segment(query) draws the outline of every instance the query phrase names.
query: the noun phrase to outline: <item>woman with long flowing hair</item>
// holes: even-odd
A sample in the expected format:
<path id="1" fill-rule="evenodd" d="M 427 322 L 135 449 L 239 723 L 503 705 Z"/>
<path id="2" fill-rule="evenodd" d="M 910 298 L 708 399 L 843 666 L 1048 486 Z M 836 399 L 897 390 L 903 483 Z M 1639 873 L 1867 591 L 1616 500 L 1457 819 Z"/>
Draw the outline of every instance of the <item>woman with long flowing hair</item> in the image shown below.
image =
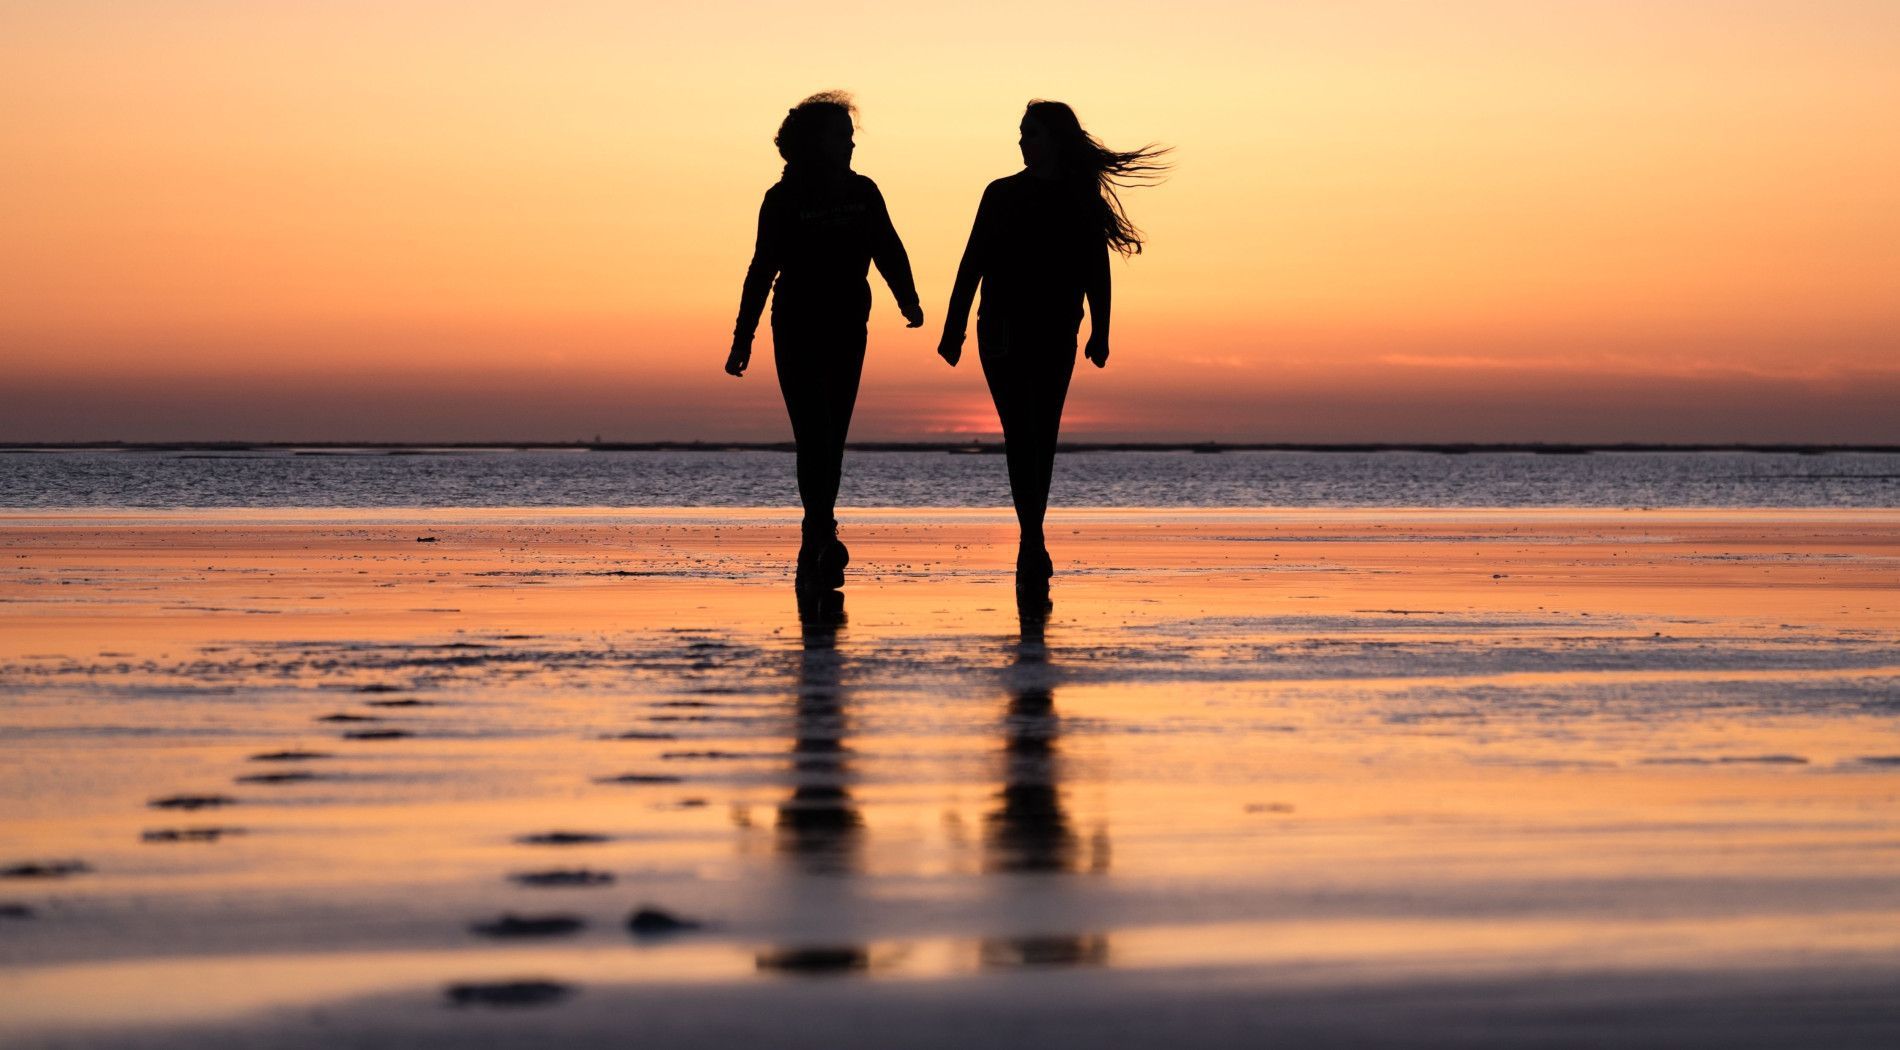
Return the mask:
<path id="1" fill-rule="evenodd" d="M 1117 190 L 1158 181 L 1169 168 L 1161 158 L 1170 150 L 1152 145 L 1127 152 L 1112 151 L 1083 129 L 1072 108 L 1060 102 L 1030 101 L 1019 125 L 1024 171 L 991 182 L 983 194 L 955 282 L 938 351 L 952 367 L 959 362 L 971 303 L 981 285 L 977 327 L 979 357 L 1002 426 L 1012 497 L 1021 535 L 1015 571 L 1019 588 L 1045 587 L 1054 572 L 1043 531 L 1062 410 L 1074 367 L 1079 328 L 1086 299 L 1091 330 L 1084 353 L 1099 369 L 1108 363 L 1111 304 L 1109 251 L 1128 256 L 1140 253 L 1144 240 L 1123 209 Z"/>
<path id="2" fill-rule="evenodd" d="M 923 318 L 906 253 L 875 182 L 851 170 L 856 109 L 847 93 L 833 91 L 812 95 L 787 112 L 774 141 L 785 165 L 781 179 L 766 191 L 760 212 L 755 250 L 747 272 L 726 372 L 742 377 L 750 362 L 752 341 L 769 291 L 772 295 L 771 329 L 778 380 L 794 432 L 798 489 L 804 510 L 796 580 L 800 591 L 841 587 L 850 553 L 837 536 L 835 513 L 845 443 L 862 372 L 871 299 L 867 273 L 874 260 L 910 328 L 922 327 Z"/>

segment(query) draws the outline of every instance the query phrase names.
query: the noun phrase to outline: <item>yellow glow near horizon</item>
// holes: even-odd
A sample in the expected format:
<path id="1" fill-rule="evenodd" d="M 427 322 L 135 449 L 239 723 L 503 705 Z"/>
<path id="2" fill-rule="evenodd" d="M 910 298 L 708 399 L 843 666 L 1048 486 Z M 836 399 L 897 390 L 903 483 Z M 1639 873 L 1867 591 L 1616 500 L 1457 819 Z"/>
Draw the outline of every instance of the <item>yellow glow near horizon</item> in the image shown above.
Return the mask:
<path id="1" fill-rule="evenodd" d="M 404 3 L 14 6 L 2 14 L 0 338 L 12 380 L 0 390 L 0 439 L 257 437 L 774 437 L 785 429 L 766 370 L 738 384 L 718 375 L 760 195 L 779 170 L 769 139 L 786 106 L 821 87 L 853 90 L 864 111 L 856 166 L 881 185 L 912 256 L 930 324 L 906 333 L 880 286 L 859 437 L 982 431 L 986 407 L 975 369 L 944 370 L 931 353 L 952 270 L 982 185 L 1017 168 L 1014 123 L 1028 97 L 1064 98 L 1109 144 L 1173 143 L 1179 170 L 1166 186 L 1127 195 L 1152 250 L 1117 271 L 1116 360 L 1078 386 L 1070 432 L 1155 438 L 1900 440 L 1888 406 L 1900 390 L 1900 7 L 1876 2 L 1188 4 L 985 4 L 949 13 L 826 5 L 734 4 L 699 10 L 602 4 Z"/>

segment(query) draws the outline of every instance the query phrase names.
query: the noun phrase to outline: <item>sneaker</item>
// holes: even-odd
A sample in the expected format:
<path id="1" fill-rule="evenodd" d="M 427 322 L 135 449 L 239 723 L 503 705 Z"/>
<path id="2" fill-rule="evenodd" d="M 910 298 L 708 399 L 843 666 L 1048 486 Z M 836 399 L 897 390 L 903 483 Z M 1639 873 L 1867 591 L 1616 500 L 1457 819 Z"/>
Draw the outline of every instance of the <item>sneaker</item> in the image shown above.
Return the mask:
<path id="1" fill-rule="evenodd" d="M 823 574 L 821 567 L 821 559 L 824 552 L 823 542 L 812 538 L 808 538 L 801 544 L 796 561 L 795 588 L 801 592 L 819 588 Z"/>
<path id="2" fill-rule="evenodd" d="M 834 536 L 821 547 L 816 564 L 816 573 L 818 581 L 822 586 L 833 589 L 843 587 L 845 580 L 844 571 L 850 561 L 848 548 Z"/>
<path id="3" fill-rule="evenodd" d="M 1029 583 L 1046 584 L 1053 576 L 1053 566 L 1051 557 L 1045 547 L 1033 547 L 1023 546 L 1019 550 L 1016 566 L 1016 573 L 1019 584 Z"/>

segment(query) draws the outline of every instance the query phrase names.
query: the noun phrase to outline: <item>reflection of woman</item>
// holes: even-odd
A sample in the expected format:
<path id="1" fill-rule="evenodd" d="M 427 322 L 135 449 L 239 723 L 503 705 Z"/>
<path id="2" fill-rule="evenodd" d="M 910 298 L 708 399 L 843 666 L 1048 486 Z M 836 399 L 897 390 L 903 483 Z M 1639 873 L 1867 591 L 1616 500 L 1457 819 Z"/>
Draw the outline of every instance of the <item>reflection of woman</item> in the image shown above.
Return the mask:
<path id="1" fill-rule="evenodd" d="M 1021 634 L 1004 677 L 1009 699 L 1004 729 L 1004 780 L 998 795 L 999 807 L 988 815 L 986 842 L 990 871 L 1016 873 L 1069 871 L 1076 860 L 1077 841 L 1063 802 L 1059 772 L 1059 720 L 1054 701 L 1054 670 L 1050 665 L 1045 641 L 1046 609 L 1039 603 L 1019 602 Z"/>
<path id="2" fill-rule="evenodd" d="M 835 594 L 836 603 L 816 612 L 801 601 L 802 644 L 795 704 L 790 796 L 780 804 L 777 817 L 778 849 L 798 874 L 818 876 L 846 876 L 860 872 L 863 817 L 850 789 L 852 774 L 845 740 L 849 727 L 842 673 L 844 658 L 837 648 L 839 628 L 844 621 L 842 594 Z M 860 971 L 870 967 L 870 954 L 862 944 L 832 943 L 790 945 L 761 951 L 754 959 L 760 971 L 815 974 Z M 827 887 L 807 886 L 794 897 L 805 907 L 834 903 L 827 913 L 836 913 L 851 897 L 844 883 L 832 881 Z"/>
<path id="3" fill-rule="evenodd" d="M 849 727 L 841 678 L 842 657 L 837 648 L 838 629 L 843 619 L 841 594 L 839 607 L 825 615 L 801 617 L 802 641 L 795 709 L 791 795 L 778 809 L 779 848 L 806 873 L 841 874 L 851 872 L 864 825 L 850 790 L 851 773 L 845 739 Z"/>
<path id="4" fill-rule="evenodd" d="M 980 281 L 983 296 L 977 325 L 980 358 L 1004 434 L 1012 496 L 1021 532 L 1017 569 L 1018 585 L 1045 585 L 1054 571 L 1042 534 L 1061 414 L 1072 372 L 1085 297 L 1092 325 L 1085 355 L 1100 368 L 1108 359 L 1111 288 L 1106 254 L 1111 250 L 1130 256 L 1142 250 L 1141 235 L 1125 216 L 1116 189 L 1153 180 L 1167 168 L 1159 159 L 1167 150 L 1150 146 L 1127 153 L 1111 151 L 1083 130 L 1071 108 L 1060 102 L 1032 101 L 1022 117 L 1020 146 L 1026 170 L 992 182 L 984 192 L 955 283 L 938 352 L 953 366 L 959 361 L 969 312 Z"/>
<path id="5" fill-rule="evenodd" d="M 1061 788 L 1060 723 L 1053 696 L 1057 670 L 1051 665 L 1044 634 L 1049 607 L 1045 596 L 1018 594 L 1021 634 L 1003 679 L 1009 699 L 1004 728 L 1004 776 L 997 807 L 986 816 L 986 870 L 1009 875 L 1056 875 L 1108 870 L 1109 850 L 1105 830 L 1097 832 L 1083 857 L 1083 845 L 1072 826 Z M 986 968 L 1102 965 L 1109 961 L 1110 945 L 1106 934 L 1045 931 L 983 939 L 979 946 L 979 963 Z"/>
<path id="6" fill-rule="evenodd" d="M 836 536 L 835 511 L 844 447 L 862 371 L 871 298 L 866 276 L 872 259 L 894 294 L 910 328 L 922 326 L 923 319 L 906 254 L 875 183 L 851 170 L 855 110 L 846 94 L 829 92 L 811 96 L 788 112 L 774 141 L 786 163 L 781 180 L 766 191 L 726 372 L 739 377 L 748 368 L 753 337 L 769 291 L 773 291 L 772 324 L 775 362 L 797 449 L 797 479 L 804 515 L 797 574 L 799 587 L 841 587 L 850 555 Z"/>

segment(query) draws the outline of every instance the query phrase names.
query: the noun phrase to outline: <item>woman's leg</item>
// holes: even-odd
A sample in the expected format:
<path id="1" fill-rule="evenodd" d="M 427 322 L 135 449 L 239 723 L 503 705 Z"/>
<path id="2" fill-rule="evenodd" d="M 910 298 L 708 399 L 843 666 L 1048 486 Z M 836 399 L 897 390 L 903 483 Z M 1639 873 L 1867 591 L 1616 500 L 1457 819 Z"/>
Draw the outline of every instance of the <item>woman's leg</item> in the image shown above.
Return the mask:
<path id="1" fill-rule="evenodd" d="M 835 507 L 840 486 L 844 447 L 862 373 L 866 330 L 861 326 L 826 329 L 774 325 L 774 343 L 778 377 L 795 438 L 798 488 L 804 509 L 803 542 L 800 555 L 801 578 L 817 568 L 819 559 L 828 555 L 825 584 L 839 586 L 848 554 L 835 539 Z"/>
<path id="2" fill-rule="evenodd" d="M 1075 351 L 1072 337 L 1033 341 L 1012 337 L 1009 353 L 999 360 L 987 356 L 983 358 L 985 376 L 1002 425 L 1012 495 L 1025 554 L 1043 552 L 1045 519 L 1061 416 L 1073 370 Z"/>
<path id="3" fill-rule="evenodd" d="M 1024 409 L 1025 419 L 1022 424 L 1030 430 L 1029 448 L 1034 458 L 1027 468 L 1033 473 L 1030 479 L 1036 539 L 1041 540 L 1043 522 L 1048 504 L 1061 419 L 1074 364 L 1074 349 L 1071 344 L 1065 351 L 1061 349 L 1033 363 L 1028 385 L 1033 393 Z"/>
<path id="4" fill-rule="evenodd" d="M 1003 434 L 1006 465 L 1011 498 L 1025 544 L 1033 532 L 1040 538 L 1041 516 L 1033 511 L 1031 495 L 1036 487 L 1032 479 L 1029 430 L 1021 406 L 1028 401 L 1028 394 L 1023 389 L 1016 362 L 1012 357 L 995 358 L 991 353 L 980 353 L 982 369 Z M 984 326 L 979 322 L 979 342 L 986 342 Z"/>
<path id="5" fill-rule="evenodd" d="M 813 482 L 816 497 L 822 502 L 822 513 L 812 514 L 808 506 L 808 516 L 819 518 L 827 528 L 835 527 L 835 507 L 841 484 L 844 451 L 860 385 L 865 353 L 866 331 L 861 327 L 855 330 L 839 333 L 832 342 L 833 356 L 820 378 L 820 395 L 823 417 L 823 428 Z"/>
<path id="6" fill-rule="evenodd" d="M 1043 520 L 1049 511 L 1049 489 L 1056 465 L 1056 442 L 1062 430 L 1062 405 L 1068 401 L 1068 386 L 1075 367 L 1075 346 L 1060 349 L 1030 364 L 1024 385 L 1030 393 L 1018 410 L 1021 414 L 1015 429 L 1026 431 L 1024 472 L 1028 477 L 1028 496 L 1024 510 L 1033 528 L 1024 528 L 1024 539 L 1034 539 L 1036 549 L 1043 549 Z"/>

